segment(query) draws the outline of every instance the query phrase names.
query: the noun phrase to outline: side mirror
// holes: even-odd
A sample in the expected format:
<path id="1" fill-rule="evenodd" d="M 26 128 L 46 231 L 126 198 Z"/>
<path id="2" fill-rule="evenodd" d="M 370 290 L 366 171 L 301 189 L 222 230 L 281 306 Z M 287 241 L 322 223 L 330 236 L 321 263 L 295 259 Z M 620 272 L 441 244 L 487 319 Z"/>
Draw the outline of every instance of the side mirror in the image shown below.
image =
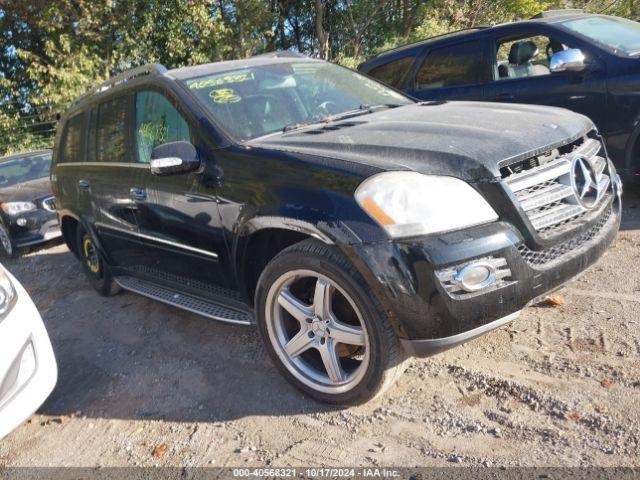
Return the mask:
<path id="1" fill-rule="evenodd" d="M 159 145 L 153 149 L 151 156 L 150 168 L 152 174 L 159 175 L 166 175 L 186 173 L 198 169 L 200 165 L 200 161 L 195 146 L 189 142 L 183 141 L 178 141 Z"/>
<path id="2" fill-rule="evenodd" d="M 550 61 L 550 71 L 554 73 L 568 71 L 583 71 L 586 67 L 584 55 L 580 49 L 567 49 L 553 54 Z"/>

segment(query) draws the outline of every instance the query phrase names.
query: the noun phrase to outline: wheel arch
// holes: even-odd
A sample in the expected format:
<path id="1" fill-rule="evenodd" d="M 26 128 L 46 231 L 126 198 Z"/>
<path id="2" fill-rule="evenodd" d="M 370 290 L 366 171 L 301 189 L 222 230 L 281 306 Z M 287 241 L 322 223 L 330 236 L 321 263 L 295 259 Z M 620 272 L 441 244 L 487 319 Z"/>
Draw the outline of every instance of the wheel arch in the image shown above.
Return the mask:
<path id="1" fill-rule="evenodd" d="M 68 210 L 59 211 L 59 219 L 61 230 L 65 243 L 71 252 L 78 258 L 77 231 L 78 226 L 81 226 L 84 230 L 90 234 L 95 244 L 101 253 L 105 254 L 104 250 L 96 233 L 95 229 L 90 221 Z"/>

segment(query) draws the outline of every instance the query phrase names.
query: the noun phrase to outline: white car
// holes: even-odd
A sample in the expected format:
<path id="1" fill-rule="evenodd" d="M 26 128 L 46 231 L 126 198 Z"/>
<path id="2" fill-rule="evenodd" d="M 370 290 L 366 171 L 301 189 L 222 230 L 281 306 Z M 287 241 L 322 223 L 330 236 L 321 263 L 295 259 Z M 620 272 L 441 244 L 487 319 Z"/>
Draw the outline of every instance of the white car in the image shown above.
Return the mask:
<path id="1" fill-rule="evenodd" d="M 6 270 L 0 264 L 0 439 L 24 422 L 40 407 L 52 391 L 57 381 L 57 366 L 50 340 L 40 315 L 28 294 L 19 282 Z"/>

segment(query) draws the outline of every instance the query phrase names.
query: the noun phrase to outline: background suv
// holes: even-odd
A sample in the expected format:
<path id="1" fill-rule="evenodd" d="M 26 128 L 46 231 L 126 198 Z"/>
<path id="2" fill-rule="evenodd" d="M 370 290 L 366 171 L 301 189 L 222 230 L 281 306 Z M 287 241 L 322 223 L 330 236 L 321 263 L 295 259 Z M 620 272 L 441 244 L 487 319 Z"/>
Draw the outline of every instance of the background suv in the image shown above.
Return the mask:
<path id="1" fill-rule="evenodd" d="M 609 16 L 583 14 L 579 11 L 546 12 L 533 20 L 455 32 L 389 51 L 361 65 L 358 70 L 422 100 L 476 100 L 548 105 L 568 108 L 591 118 L 603 136 L 610 155 L 620 174 L 640 176 L 640 23 Z"/>
<path id="2" fill-rule="evenodd" d="M 246 60 L 208 64 L 168 71 L 158 66 L 144 67 L 114 78 L 77 101 L 62 121 L 56 140 L 52 176 L 64 238 L 95 288 L 105 296 L 126 289 L 215 319 L 242 324 L 257 324 L 272 360 L 293 384 L 317 400 L 341 404 L 366 401 L 383 391 L 401 373 L 406 355 L 429 355 L 461 343 L 514 320 L 530 301 L 567 281 L 597 260 L 617 233 L 620 211 L 620 183 L 591 121 L 567 110 L 533 106 L 499 106 L 483 103 L 420 104 L 360 74 L 329 63 L 288 54 L 276 54 Z"/>
<path id="3" fill-rule="evenodd" d="M 21 248 L 46 242 L 61 236 L 56 213 L 49 177 L 51 165 L 51 150 L 43 150 L 10 155 L 0 159 L 0 245 L 1 253 L 9 256 L 13 255 Z"/>

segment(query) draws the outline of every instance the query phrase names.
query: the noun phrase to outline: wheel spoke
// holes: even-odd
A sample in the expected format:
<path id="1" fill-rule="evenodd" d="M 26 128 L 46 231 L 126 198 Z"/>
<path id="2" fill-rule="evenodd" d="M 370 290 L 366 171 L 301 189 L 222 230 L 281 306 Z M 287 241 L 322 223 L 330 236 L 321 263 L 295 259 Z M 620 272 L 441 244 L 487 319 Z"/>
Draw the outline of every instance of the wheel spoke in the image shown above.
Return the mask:
<path id="1" fill-rule="evenodd" d="M 283 289 L 278 296 L 278 303 L 283 308 L 297 320 L 302 324 L 306 326 L 306 320 L 313 317 L 313 308 L 305 304 L 294 296 L 289 289 Z"/>
<path id="2" fill-rule="evenodd" d="M 365 340 L 364 333 L 361 327 L 354 326 L 343 323 L 334 318 L 333 318 L 329 324 L 330 336 L 337 342 L 345 344 L 360 346 L 365 345 Z"/>
<path id="3" fill-rule="evenodd" d="M 313 308 L 316 316 L 322 319 L 327 319 L 331 312 L 331 291 L 332 287 L 330 283 L 322 279 L 318 278 L 315 289 Z"/>
<path id="4" fill-rule="evenodd" d="M 292 358 L 296 357 L 303 353 L 311 347 L 314 340 L 308 336 L 308 329 L 302 328 L 299 333 L 294 336 L 284 347 L 286 353 Z"/>
<path id="5" fill-rule="evenodd" d="M 344 381 L 344 374 L 337 354 L 335 348 L 335 343 L 332 339 L 328 339 L 319 349 L 323 363 L 329 378 L 332 383 L 338 383 Z"/>

